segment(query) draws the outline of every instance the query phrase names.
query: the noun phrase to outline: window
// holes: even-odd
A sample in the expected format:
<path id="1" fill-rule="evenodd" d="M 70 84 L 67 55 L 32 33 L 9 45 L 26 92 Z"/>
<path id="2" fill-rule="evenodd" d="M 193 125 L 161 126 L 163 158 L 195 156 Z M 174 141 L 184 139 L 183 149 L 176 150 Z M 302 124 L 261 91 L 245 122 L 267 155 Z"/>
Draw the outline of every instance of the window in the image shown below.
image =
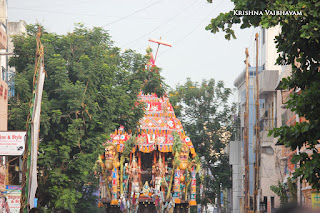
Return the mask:
<path id="1" fill-rule="evenodd" d="M 286 112 L 284 112 L 281 116 L 281 120 L 282 126 L 285 126 L 287 121 L 286 116 Z"/>
<path id="2" fill-rule="evenodd" d="M 274 151 L 272 147 L 270 146 L 265 146 L 267 147 L 262 147 L 262 154 L 271 155 L 275 154 L 274 153 Z"/>
<path id="3" fill-rule="evenodd" d="M 263 208 L 264 212 L 267 212 L 267 198 L 268 197 L 264 196 L 263 200 L 264 206 L 264 210 Z"/>
<path id="4" fill-rule="evenodd" d="M 272 195 L 271 200 L 271 210 L 274 209 L 274 197 Z"/>
<path id="5" fill-rule="evenodd" d="M 265 38 L 266 36 L 265 33 L 266 35 L 266 31 L 263 27 L 262 32 L 262 44 L 266 43 L 265 42 Z"/>

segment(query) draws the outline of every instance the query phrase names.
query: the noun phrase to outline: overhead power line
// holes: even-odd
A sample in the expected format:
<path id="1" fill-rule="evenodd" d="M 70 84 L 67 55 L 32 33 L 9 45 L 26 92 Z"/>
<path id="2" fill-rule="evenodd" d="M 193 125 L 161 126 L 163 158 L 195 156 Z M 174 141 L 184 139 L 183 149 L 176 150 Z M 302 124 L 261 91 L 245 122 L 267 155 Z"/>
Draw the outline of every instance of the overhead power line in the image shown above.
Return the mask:
<path id="1" fill-rule="evenodd" d="M 175 46 L 179 45 L 182 42 L 194 32 L 195 32 L 196 29 L 200 27 L 203 22 L 210 16 L 211 16 L 214 11 L 218 9 L 221 4 L 224 3 L 224 0 L 220 0 L 222 1 L 211 11 L 210 12 L 203 20 L 202 18 L 202 21 L 190 31 L 181 39 L 176 43 L 175 42 Z M 168 49 L 161 54 L 158 55 L 161 56 L 168 52 L 171 49 Z"/>
<path id="2" fill-rule="evenodd" d="M 90 16 L 98 16 L 96 15 L 90 14 L 74 13 L 59 11 L 46 10 L 40 9 L 27 8 L 13 7 L 8 7 L 8 9 L 22 10 L 29 11 L 38 12 L 51 13 L 60 14 L 69 15 L 73 15 Z M 111 17 L 113 16 L 109 16 L 107 17 Z"/>
<path id="3" fill-rule="evenodd" d="M 135 14 L 140 12 L 153 6 L 156 4 L 157 4 L 161 1 L 158 1 L 154 3 L 149 5 L 148 6 L 134 12 L 128 15 L 118 19 L 114 21 L 102 26 L 103 27 L 105 27 L 115 23 L 122 20 L 127 18 Z"/>
<path id="4" fill-rule="evenodd" d="M 124 45 L 121 46 L 121 48 L 122 48 L 139 40 L 142 38 L 144 38 L 148 35 L 155 31 L 164 25 L 167 24 L 175 18 L 184 12 L 189 8 L 194 5 L 197 1 L 195 1 L 193 2 L 172 17 L 166 21 L 162 23 L 161 24 L 150 31 L 135 39 L 129 42 Z"/>
<path id="5" fill-rule="evenodd" d="M 77 13 L 58 11 L 48 10 L 38 9 L 28 8 L 12 7 L 8 7 L 9 9 L 20 10 L 28 11 L 39 12 L 48 13 L 57 14 L 72 15 L 83 16 L 100 17 L 120 18 L 124 18 L 123 17 L 117 16 L 103 15 L 91 14 L 81 13 Z M 158 19 L 160 18 L 148 17 L 135 17 L 133 18 L 148 19 Z"/>
<path id="6" fill-rule="evenodd" d="M 173 31 L 177 30 L 181 25 L 181 23 L 180 23 L 176 25 L 166 31 L 167 32 L 162 33 L 162 35 L 165 35 L 172 32 Z M 198 19 L 194 17 L 192 17 L 191 20 L 196 21 L 201 20 L 203 19 Z M 202 7 L 208 3 L 204 3 L 206 4 L 202 4 L 201 7 Z M 194 13 L 195 16 L 196 14 L 196 16 L 199 14 Z M 185 22 L 185 20 L 182 21 Z"/>

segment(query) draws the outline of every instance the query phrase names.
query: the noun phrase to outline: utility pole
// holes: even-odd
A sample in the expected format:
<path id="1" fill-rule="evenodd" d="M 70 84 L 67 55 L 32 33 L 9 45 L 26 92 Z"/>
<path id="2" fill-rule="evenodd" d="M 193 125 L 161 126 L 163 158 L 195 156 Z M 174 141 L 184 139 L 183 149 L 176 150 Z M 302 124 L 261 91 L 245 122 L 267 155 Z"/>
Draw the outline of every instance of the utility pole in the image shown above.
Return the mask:
<path id="1" fill-rule="evenodd" d="M 244 208 L 244 212 L 247 213 L 249 212 L 250 206 L 249 200 L 250 195 L 249 184 L 249 138 L 249 122 L 248 118 L 249 112 L 249 69 L 248 71 L 249 64 L 248 59 L 249 55 L 247 47 L 245 52 L 246 56 L 246 74 L 245 78 L 246 84 L 246 101 L 245 105 L 244 122 L 244 148 L 245 168 L 245 175 L 244 179 L 245 191 Z"/>
<path id="2" fill-rule="evenodd" d="M 254 201 L 253 199 L 254 205 L 254 213 L 256 213 L 257 212 L 259 203 L 257 197 L 258 199 L 258 194 L 260 186 L 259 182 L 260 182 L 259 178 L 260 172 L 260 127 L 259 119 L 260 121 L 259 114 L 259 78 L 258 59 L 258 50 L 259 45 L 258 44 L 258 39 L 259 35 L 260 34 L 256 33 L 256 39 L 255 37 L 256 43 L 256 94 L 255 98 L 256 112 L 256 120 L 255 129 L 256 133 L 255 150 L 255 177 L 254 196 Z"/>

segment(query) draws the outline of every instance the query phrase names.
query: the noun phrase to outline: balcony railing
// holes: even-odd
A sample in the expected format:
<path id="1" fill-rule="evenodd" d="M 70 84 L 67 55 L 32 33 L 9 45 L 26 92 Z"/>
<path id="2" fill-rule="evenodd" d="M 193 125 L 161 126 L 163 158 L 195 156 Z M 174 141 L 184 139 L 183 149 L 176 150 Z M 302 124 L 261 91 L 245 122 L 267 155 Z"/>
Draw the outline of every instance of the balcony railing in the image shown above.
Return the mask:
<path id="1" fill-rule="evenodd" d="M 260 131 L 268 131 L 274 129 L 276 127 L 277 119 L 275 118 L 270 118 L 267 116 L 262 116 L 260 120 Z"/>

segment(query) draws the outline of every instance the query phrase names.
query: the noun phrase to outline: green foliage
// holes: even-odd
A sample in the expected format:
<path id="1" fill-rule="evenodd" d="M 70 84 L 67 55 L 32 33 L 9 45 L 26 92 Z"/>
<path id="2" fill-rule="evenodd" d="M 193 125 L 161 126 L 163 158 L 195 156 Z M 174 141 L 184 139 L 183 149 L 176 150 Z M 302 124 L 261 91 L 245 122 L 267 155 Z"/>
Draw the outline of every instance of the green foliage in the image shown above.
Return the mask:
<path id="1" fill-rule="evenodd" d="M 172 152 L 175 154 L 178 153 L 178 155 L 181 151 L 182 145 L 181 139 L 178 133 L 174 131 L 172 133 L 174 139 L 173 144 Z"/>
<path id="2" fill-rule="evenodd" d="M 286 188 L 279 180 L 278 185 L 274 185 L 270 186 L 270 190 L 274 192 L 274 193 L 280 197 L 280 202 L 282 205 L 288 203 L 288 197 L 286 192 Z"/>
<path id="3" fill-rule="evenodd" d="M 164 79 L 159 73 L 159 69 L 156 67 L 152 67 L 147 73 L 147 77 L 143 86 L 143 88 L 142 88 L 145 94 L 152 93 L 156 93 L 158 97 L 160 97 L 164 96 L 165 92 L 165 88 L 168 87 L 164 84 L 163 83 L 163 79 Z"/>
<path id="4" fill-rule="evenodd" d="M 241 28 L 245 28 L 261 26 L 264 28 L 269 28 L 277 25 L 281 25 L 281 31 L 275 40 L 277 49 L 279 56 L 276 63 L 280 65 L 292 65 L 292 76 L 282 79 L 281 88 L 290 91 L 299 89 L 300 91 L 292 94 L 287 102 L 287 108 L 296 113 L 300 117 L 304 117 L 309 122 L 304 122 L 291 127 L 285 126 L 274 129 L 271 133 L 275 137 L 279 137 L 279 141 L 292 150 L 305 146 L 312 153 L 309 157 L 305 153 L 301 153 L 294 157 L 293 162 L 300 163 L 300 167 L 294 171 L 294 178 L 299 176 L 309 182 L 313 189 L 320 190 L 320 155 L 315 147 L 319 144 L 320 136 L 320 74 L 319 70 L 320 56 L 320 5 L 318 0 L 291 0 L 293 1 L 281 0 L 269 1 L 265 0 L 234 0 L 235 10 L 286 11 L 294 11 L 301 12 L 301 15 L 269 15 L 265 13 L 261 16 L 238 16 L 232 11 L 227 13 L 223 13 L 211 20 L 211 23 L 205 28 L 216 34 L 220 29 L 226 33 L 226 38 L 235 37 L 232 27 L 235 24 L 241 24 Z"/>
<path id="5" fill-rule="evenodd" d="M 139 119 L 144 115 L 143 105 L 136 102 L 138 93 L 144 89 L 144 83 L 146 79 L 154 83 L 148 88 L 148 92 L 156 92 L 156 88 L 160 88 L 163 83 L 158 72 L 156 81 L 144 68 L 148 58 L 129 50 L 122 52 L 114 46 L 110 36 L 105 30 L 96 27 L 89 29 L 78 23 L 73 32 L 63 35 L 58 35 L 54 33 L 49 33 L 44 30 L 41 39 L 44 46 L 45 60 L 45 68 L 47 75 L 44 86 L 41 115 L 41 125 L 39 155 L 38 159 L 39 185 L 37 193 L 40 206 L 45 206 L 51 209 L 68 209 L 74 212 L 95 212 L 96 197 L 92 195 L 97 189 L 98 177 L 95 173 L 95 163 L 98 157 L 104 150 L 103 144 L 111 133 L 121 125 L 135 133 Z M 29 24 L 27 35 L 14 37 L 14 54 L 9 63 L 16 68 L 16 96 L 10 99 L 9 118 L 9 130 L 24 130 L 29 108 L 29 102 L 31 98 L 36 42 L 35 37 L 37 26 Z"/>
<path id="6" fill-rule="evenodd" d="M 97 188 L 95 184 L 91 184 L 89 185 L 85 185 L 81 193 L 82 193 L 82 196 L 78 201 L 76 205 L 76 212 L 79 213 L 84 213 L 91 212 L 96 213 L 100 212 L 98 206 L 97 207 L 98 197 L 91 194 L 96 193 Z"/>
<path id="7" fill-rule="evenodd" d="M 231 186 L 231 169 L 228 162 L 228 157 L 223 151 L 230 139 L 220 137 L 223 131 L 233 132 L 233 117 L 235 110 L 234 106 L 229 104 L 228 100 L 231 94 L 231 89 L 225 88 L 223 82 L 220 81 L 216 82 L 212 79 L 208 81 L 204 80 L 199 84 L 188 79 L 184 85 L 178 85 L 177 88 L 169 93 L 170 101 L 174 108 L 177 117 L 181 120 L 187 135 L 189 136 L 193 144 L 198 155 L 194 160 L 197 165 L 197 170 L 200 169 L 200 159 L 204 159 L 201 162 L 202 170 L 208 174 L 203 177 L 203 183 L 205 188 L 201 204 L 214 203 L 215 198 L 223 189 Z M 208 175 L 210 173 L 213 175 Z"/>
<path id="8" fill-rule="evenodd" d="M 279 180 L 278 185 L 274 185 L 270 186 L 270 189 L 276 194 L 280 197 L 280 202 L 282 205 L 288 203 L 289 200 L 291 204 L 292 203 L 296 203 L 297 201 L 297 188 L 293 180 L 289 177 L 286 184 L 282 184 Z"/>
<path id="9" fill-rule="evenodd" d="M 180 161 L 179 154 L 180 153 L 182 148 L 182 144 L 180 136 L 177 132 L 173 131 L 172 134 L 174 139 L 172 148 L 172 152 L 174 155 L 174 165 L 178 166 L 180 165 Z"/>
<path id="10" fill-rule="evenodd" d="M 198 155 L 194 157 L 194 161 L 196 166 L 196 173 L 198 173 L 201 169 L 201 161 L 199 155 Z"/>
<path id="11" fill-rule="evenodd" d="M 288 182 L 287 182 L 289 194 L 290 196 L 290 202 L 292 203 L 296 203 L 297 201 L 297 189 L 296 185 L 292 179 L 293 178 L 288 178 Z"/>
<path id="12" fill-rule="evenodd" d="M 123 155 L 121 156 L 128 157 L 130 153 L 136 144 L 136 135 L 132 135 L 129 140 L 126 141 L 124 145 L 124 150 L 122 154 Z"/>

